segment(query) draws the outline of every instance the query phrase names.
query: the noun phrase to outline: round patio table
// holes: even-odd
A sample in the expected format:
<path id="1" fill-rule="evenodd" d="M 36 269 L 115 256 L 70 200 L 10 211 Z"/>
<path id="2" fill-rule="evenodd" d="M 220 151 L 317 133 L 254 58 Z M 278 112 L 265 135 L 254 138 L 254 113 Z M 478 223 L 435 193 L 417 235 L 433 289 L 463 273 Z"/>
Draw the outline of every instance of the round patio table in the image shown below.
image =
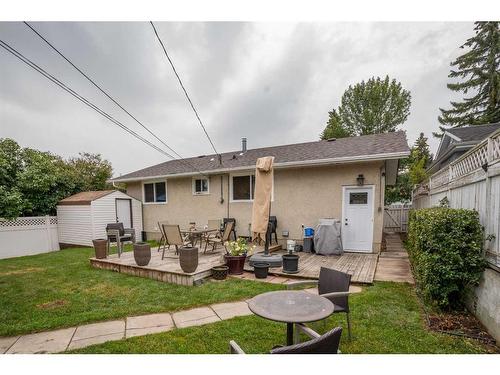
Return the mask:
<path id="1" fill-rule="evenodd" d="M 248 302 L 249 308 L 253 313 L 263 318 L 279 322 L 287 323 L 287 345 L 293 345 L 293 326 L 297 323 L 304 323 L 316 321 L 323 319 L 331 315 L 334 310 L 334 306 L 332 302 L 323 297 L 302 291 L 276 291 L 262 294 L 254 297 Z"/>

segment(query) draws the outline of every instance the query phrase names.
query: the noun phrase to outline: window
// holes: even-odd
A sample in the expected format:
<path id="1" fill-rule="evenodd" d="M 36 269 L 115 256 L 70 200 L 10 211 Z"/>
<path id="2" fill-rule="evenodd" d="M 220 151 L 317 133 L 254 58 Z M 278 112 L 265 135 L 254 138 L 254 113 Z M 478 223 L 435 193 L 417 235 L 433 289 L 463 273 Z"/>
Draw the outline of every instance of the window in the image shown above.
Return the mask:
<path id="1" fill-rule="evenodd" d="M 162 182 L 146 183 L 142 186 L 144 186 L 144 203 L 166 203 L 167 199 L 166 182 Z"/>
<path id="2" fill-rule="evenodd" d="M 243 176 L 232 176 L 232 201 L 248 201 L 253 200 L 255 185 L 255 175 L 247 175 Z"/>
<path id="3" fill-rule="evenodd" d="M 349 204 L 367 204 L 368 200 L 368 193 L 366 192 L 362 192 L 358 193 L 350 193 L 349 198 Z"/>
<path id="4" fill-rule="evenodd" d="M 209 179 L 205 178 L 201 179 L 193 179 L 193 194 L 198 195 L 204 195 L 209 194 Z"/>

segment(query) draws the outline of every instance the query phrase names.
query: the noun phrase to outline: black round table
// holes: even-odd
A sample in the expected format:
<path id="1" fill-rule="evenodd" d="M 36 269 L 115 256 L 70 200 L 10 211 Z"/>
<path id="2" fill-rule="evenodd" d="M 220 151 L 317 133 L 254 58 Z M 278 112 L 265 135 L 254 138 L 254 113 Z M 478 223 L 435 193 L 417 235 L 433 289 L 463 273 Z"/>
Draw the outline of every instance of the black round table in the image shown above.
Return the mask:
<path id="1" fill-rule="evenodd" d="M 287 323 L 287 345 L 293 345 L 293 325 L 297 323 L 304 323 L 316 321 L 323 319 L 331 315 L 334 310 L 334 306 L 332 302 L 323 297 L 302 291 L 276 291 L 262 294 L 254 297 L 248 302 L 249 308 L 253 313 L 261 317 L 274 321 Z"/>

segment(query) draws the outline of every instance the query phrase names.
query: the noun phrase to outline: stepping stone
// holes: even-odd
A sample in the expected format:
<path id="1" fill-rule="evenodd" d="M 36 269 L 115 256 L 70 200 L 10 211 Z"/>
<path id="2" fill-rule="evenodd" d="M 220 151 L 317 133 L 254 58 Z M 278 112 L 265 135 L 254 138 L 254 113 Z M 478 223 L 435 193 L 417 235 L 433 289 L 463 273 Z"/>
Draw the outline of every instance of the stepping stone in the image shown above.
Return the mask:
<path id="1" fill-rule="evenodd" d="M 78 327 L 72 340 L 72 341 L 76 341 L 101 336 L 105 336 L 117 334 L 121 334 L 123 336 L 125 329 L 125 321 L 121 320 L 111 321 L 86 325 Z"/>
<path id="2" fill-rule="evenodd" d="M 20 336 L 17 336 L 13 337 L 4 337 L 0 338 L 0 354 L 2 354 L 6 352 L 16 341 Z"/>
<path id="3" fill-rule="evenodd" d="M 129 317 L 127 319 L 126 328 L 126 338 L 143 335 L 155 333 L 165 332 L 175 328 L 174 323 L 170 314 L 168 313 L 162 313 L 158 314 L 152 314 L 143 316 Z"/>
<path id="4" fill-rule="evenodd" d="M 176 326 L 179 328 L 202 325 L 204 324 L 216 322 L 221 320 L 210 307 L 201 307 L 175 313 L 172 316 Z"/>
<path id="5" fill-rule="evenodd" d="M 252 315 L 252 313 L 248 307 L 248 304 L 245 302 L 237 302 L 233 303 L 223 303 L 211 305 L 211 307 L 219 317 L 223 320 L 230 319 L 237 316 L 241 316 Z"/>
<path id="6" fill-rule="evenodd" d="M 78 349 L 92 345 L 97 344 L 106 343 L 104 342 L 111 341 L 120 340 L 124 338 L 124 332 L 116 333 L 111 334 L 92 337 L 83 339 L 75 340 L 71 341 L 69 345 L 68 350 Z"/>
<path id="7" fill-rule="evenodd" d="M 47 332 L 44 332 L 22 336 L 18 340 L 6 353 L 18 353 L 28 354 L 43 353 L 54 353 L 66 350 L 76 329 L 76 327 Z"/>

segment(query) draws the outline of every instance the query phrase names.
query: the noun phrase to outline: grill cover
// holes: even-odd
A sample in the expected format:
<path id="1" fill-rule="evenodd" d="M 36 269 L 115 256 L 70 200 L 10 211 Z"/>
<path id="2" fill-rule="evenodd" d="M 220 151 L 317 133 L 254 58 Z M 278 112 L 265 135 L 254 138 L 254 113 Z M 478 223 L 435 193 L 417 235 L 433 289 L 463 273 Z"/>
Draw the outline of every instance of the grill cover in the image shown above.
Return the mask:
<path id="1" fill-rule="evenodd" d="M 326 219 L 322 219 L 316 229 L 314 236 L 314 247 L 317 254 L 326 255 L 342 255 L 343 251 L 341 239 L 341 224 L 339 220 Z"/>

